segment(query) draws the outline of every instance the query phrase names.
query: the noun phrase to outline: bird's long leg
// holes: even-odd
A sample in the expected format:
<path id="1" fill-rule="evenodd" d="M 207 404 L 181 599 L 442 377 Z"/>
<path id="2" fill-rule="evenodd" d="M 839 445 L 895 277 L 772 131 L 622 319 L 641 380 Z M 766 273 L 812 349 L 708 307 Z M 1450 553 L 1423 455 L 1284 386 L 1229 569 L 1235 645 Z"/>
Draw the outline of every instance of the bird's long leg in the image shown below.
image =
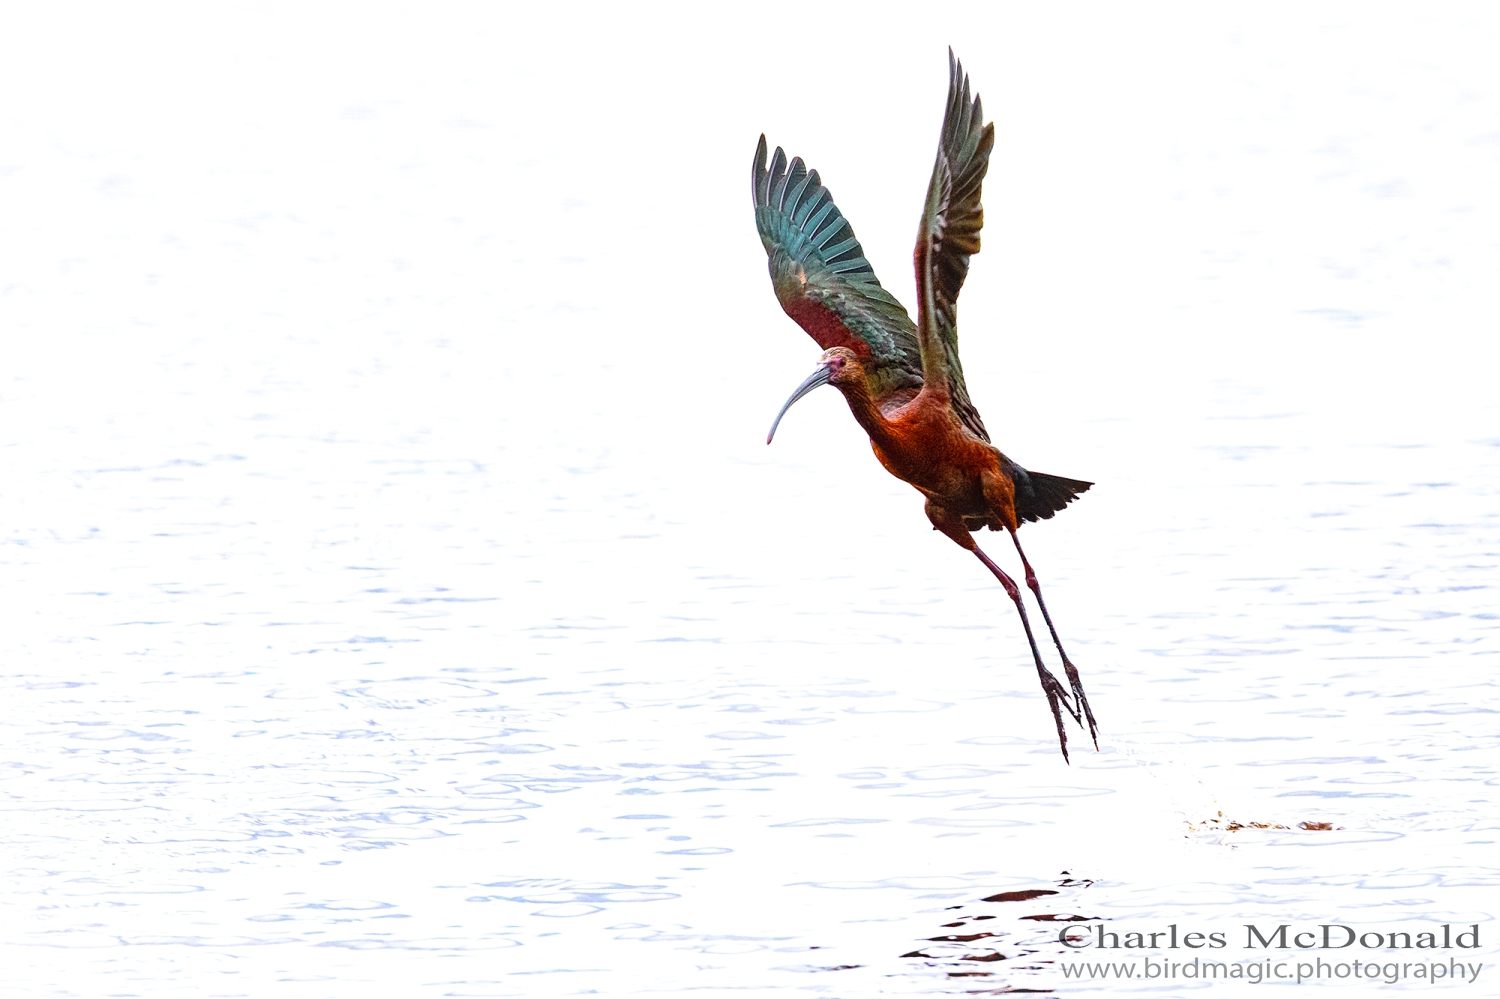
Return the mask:
<path id="1" fill-rule="evenodd" d="M 1059 705 L 1066 709 L 1075 720 L 1079 720 L 1078 713 L 1068 700 L 1068 694 L 1057 679 L 1044 665 L 1035 639 L 1032 632 L 1019 588 L 1013 579 L 997 565 L 975 544 L 971 542 L 973 552 L 1000 582 L 1018 610 L 1034 659 L 1040 681 L 1053 715 L 1062 753 L 1069 763 L 1066 732 Z"/>
<path id="2" fill-rule="evenodd" d="M 1076 703 L 1086 718 L 1091 737 L 1097 750 L 1097 725 L 1081 682 L 1081 678 L 1077 669 L 1067 656 L 1044 601 L 1038 580 L 1020 545 L 1017 531 L 1011 528 L 1009 532 L 1024 568 L 1026 583 L 1035 596 L 1071 684 Z M 1081 723 L 1077 711 L 1072 711 L 1073 717 Z"/>
<path id="3" fill-rule="evenodd" d="M 1017 609 L 1032 653 L 1042 687 L 1053 715 L 1061 750 L 1065 760 L 1069 762 L 1066 732 L 1060 708 L 1065 708 L 1074 719 L 1081 721 L 1078 712 L 1069 701 L 1068 691 L 1045 666 L 1031 628 L 1020 590 L 1015 581 L 980 549 L 961 516 L 929 498 L 924 509 L 933 526 L 963 548 L 974 553 L 999 581 Z"/>

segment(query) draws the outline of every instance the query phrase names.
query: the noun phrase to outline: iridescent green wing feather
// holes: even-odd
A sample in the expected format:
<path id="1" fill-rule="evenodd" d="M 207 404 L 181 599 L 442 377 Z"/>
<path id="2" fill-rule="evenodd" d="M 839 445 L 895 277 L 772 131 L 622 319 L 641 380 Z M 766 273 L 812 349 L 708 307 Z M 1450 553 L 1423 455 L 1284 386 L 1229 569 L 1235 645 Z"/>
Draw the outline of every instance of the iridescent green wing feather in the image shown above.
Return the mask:
<path id="1" fill-rule="evenodd" d="M 979 252 L 983 215 L 981 189 L 994 141 L 993 125 L 983 125 L 981 100 L 971 97 L 968 78 L 950 51 L 950 85 L 941 138 L 916 247 L 919 306 L 919 334 L 925 379 L 946 381 L 951 406 L 963 423 L 981 439 L 990 439 L 969 398 L 959 356 L 955 303 L 968 272 L 970 255 Z"/>
<path id="2" fill-rule="evenodd" d="M 752 178 L 756 225 L 768 257 L 768 268 L 781 307 L 824 349 L 842 345 L 855 351 L 868 366 L 877 402 L 899 389 L 920 387 L 921 367 L 915 327 L 902 305 L 881 286 L 849 224 L 814 170 L 809 173 L 800 157 L 789 161 L 779 146 L 768 164 L 766 139 L 761 136 L 754 159 Z"/>

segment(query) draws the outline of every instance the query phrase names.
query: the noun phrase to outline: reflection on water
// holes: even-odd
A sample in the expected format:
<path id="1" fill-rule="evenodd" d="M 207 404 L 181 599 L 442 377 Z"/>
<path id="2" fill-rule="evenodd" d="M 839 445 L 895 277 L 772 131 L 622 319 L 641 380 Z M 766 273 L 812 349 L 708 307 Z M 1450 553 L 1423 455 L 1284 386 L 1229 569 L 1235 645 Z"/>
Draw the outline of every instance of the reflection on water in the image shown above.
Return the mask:
<path id="1" fill-rule="evenodd" d="M 1004 892 L 984 898 L 978 905 L 946 907 L 952 921 L 943 923 L 941 928 L 954 931 L 928 938 L 923 948 L 903 954 L 901 958 L 921 960 L 923 968 L 941 970 L 949 978 L 1034 980 L 1035 973 L 1067 952 L 1052 934 L 1039 937 L 1036 929 L 1023 926 L 1026 921 L 1037 923 L 1068 923 L 1088 921 L 1089 917 L 1064 912 L 1049 912 L 1018 915 L 984 903 L 1018 903 L 1053 896 L 1046 904 L 1063 904 L 1078 890 L 1093 884 L 1089 879 L 1076 880 L 1066 877 L 1057 882 L 1059 889 L 1028 889 Z M 1000 972 L 998 962 L 1008 962 Z M 999 991 L 1016 991 L 1002 987 Z"/>
<path id="2" fill-rule="evenodd" d="M 1493 371 L 1494 88 L 1484 30 L 1370 25 L 1267 33 L 1225 22 L 1186 47 L 1148 21 L 1075 31 L 1078 56 L 1114 82 L 1078 96 L 1048 66 L 1052 48 L 977 41 L 961 55 L 1018 142 L 1049 155 L 1007 155 L 986 190 L 992 227 L 965 294 L 965 366 L 989 425 L 1018 461 L 1099 481 L 1080 504 L 1027 532 L 1027 549 L 1097 708 L 1102 748 L 1063 765 L 1012 609 L 989 578 L 924 526 L 917 497 L 882 474 L 837 399 L 815 399 L 767 450 L 763 422 L 815 351 L 774 306 L 740 180 L 759 130 L 775 125 L 821 168 L 898 292 L 916 204 L 882 189 L 921 190 L 931 151 L 895 148 L 806 105 L 811 70 L 782 44 L 676 43 L 606 19 L 579 28 L 572 69 L 479 12 L 457 20 L 235 24 L 236 55 L 158 80 L 138 67 L 193 61 L 147 24 L 68 26 L 70 60 L 2 59 L 47 101 L 15 113 L 4 309 L 9 351 L 0 391 L 0 557 L 5 986 L 19 995 L 511 996 L 785 990 L 827 995 L 1114 991 L 1111 983 L 1062 979 L 1059 931 L 1075 924 L 1232 931 L 1245 923 L 1482 924 L 1487 948 L 1497 907 L 1495 660 L 1500 466 Z M 880 113 L 934 129 L 944 70 L 940 29 L 827 25 L 859 60 L 909 42 L 932 66 L 861 74 Z M 1390 72 L 1390 34 L 1436 58 Z M 979 35 L 1054 37 L 1028 21 Z M 1176 68 L 1167 83 L 1141 67 L 1143 50 Z M 686 253 L 685 231 L 723 240 Z M 548 88 L 556 105 L 507 98 Z"/>

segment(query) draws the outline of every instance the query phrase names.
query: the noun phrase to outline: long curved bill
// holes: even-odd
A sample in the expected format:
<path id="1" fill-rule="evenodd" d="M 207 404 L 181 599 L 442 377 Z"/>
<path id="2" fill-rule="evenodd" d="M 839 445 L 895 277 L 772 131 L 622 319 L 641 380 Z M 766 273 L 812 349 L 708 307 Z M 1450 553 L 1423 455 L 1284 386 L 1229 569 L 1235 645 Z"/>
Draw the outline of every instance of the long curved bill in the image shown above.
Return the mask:
<path id="1" fill-rule="evenodd" d="M 792 405 L 817 388 L 829 383 L 831 373 L 828 365 L 820 364 L 817 369 L 802 382 L 784 404 L 775 419 L 767 437 L 766 444 L 770 444 L 782 418 Z"/>

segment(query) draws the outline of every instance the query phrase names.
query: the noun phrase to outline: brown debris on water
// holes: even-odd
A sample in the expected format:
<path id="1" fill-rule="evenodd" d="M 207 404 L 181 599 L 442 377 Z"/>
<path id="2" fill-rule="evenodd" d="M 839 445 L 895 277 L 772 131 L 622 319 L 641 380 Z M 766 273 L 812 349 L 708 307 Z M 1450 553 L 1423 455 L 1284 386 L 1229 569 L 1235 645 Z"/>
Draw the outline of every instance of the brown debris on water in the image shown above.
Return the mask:
<path id="1" fill-rule="evenodd" d="M 1195 832 L 1235 832 L 1249 829 L 1258 830 L 1289 831 L 1295 828 L 1278 822 L 1226 820 L 1220 811 L 1216 817 L 1207 819 L 1196 825 L 1190 824 L 1190 828 Z M 1345 827 L 1335 826 L 1332 822 L 1305 820 L 1297 823 L 1296 829 L 1306 831 L 1340 831 Z"/>

